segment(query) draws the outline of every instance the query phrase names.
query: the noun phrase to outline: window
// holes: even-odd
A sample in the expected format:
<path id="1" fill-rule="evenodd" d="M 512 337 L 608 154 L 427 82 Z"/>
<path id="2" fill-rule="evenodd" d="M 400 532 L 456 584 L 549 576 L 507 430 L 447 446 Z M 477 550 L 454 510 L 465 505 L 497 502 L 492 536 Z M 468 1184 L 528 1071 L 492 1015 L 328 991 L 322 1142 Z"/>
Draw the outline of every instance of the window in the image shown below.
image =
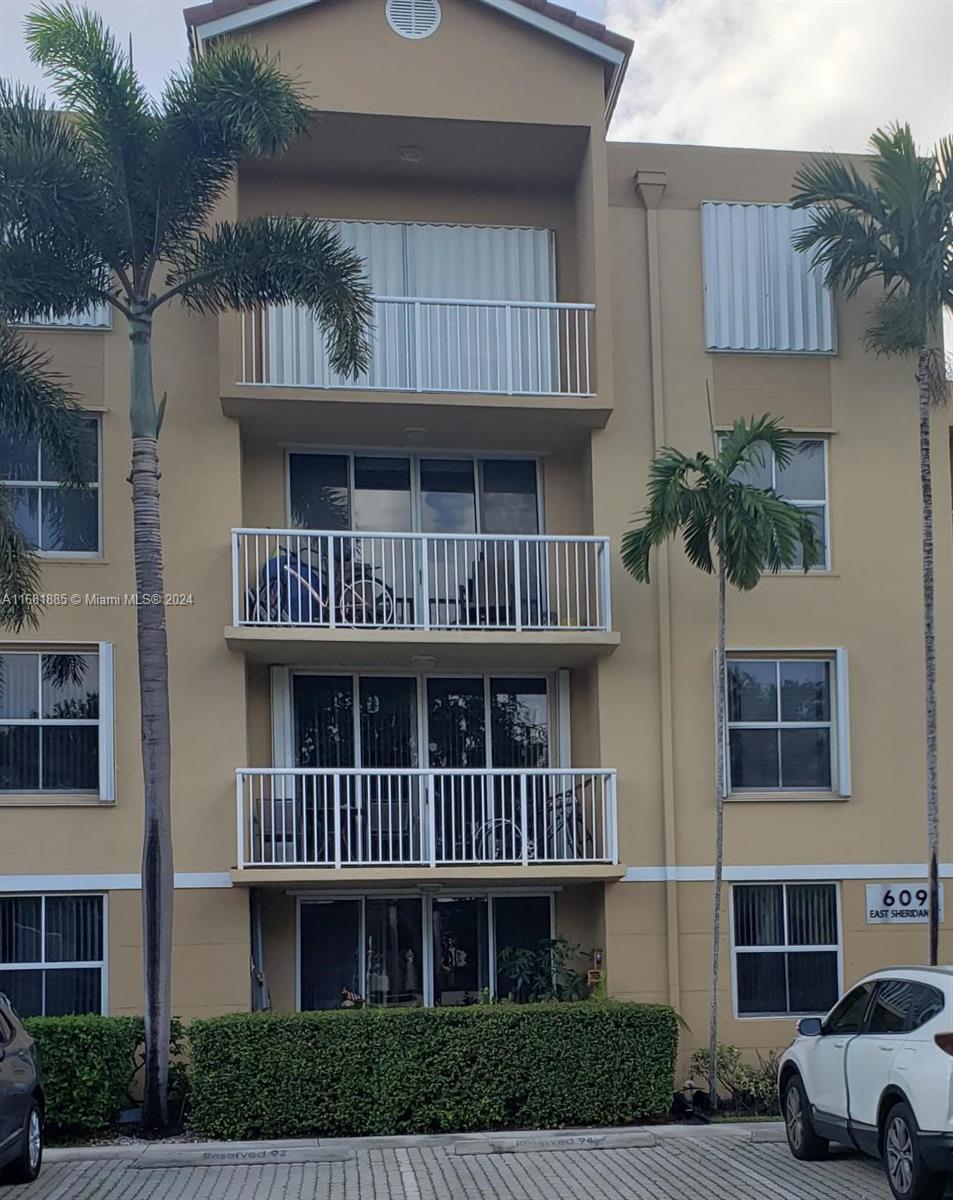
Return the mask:
<path id="1" fill-rule="evenodd" d="M 737 1016 L 804 1015 L 825 1013 L 836 1000 L 839 989 L 839 939 L 836 885 L 830 884 L 734 885 L 732 895 Z"/>
<path id="2" fill-rule="evenodd" d="M 302 1010 L 339 1008 L 349 992 L 370 1007 L 455 1006 L 478 1003 L 483 996 L 512 994 L 518 999 L 512 980 L 500 971 L 500 954 L 506 947 L 535 950 L 540 942 L 553 936 L 551 895 L 482 893 L 474 895 L 425 896 L 364 896 L 300 900 L 299 925 L 299 1006 Z"/>
<path id="3" fill-rule="evenodd" d="M 99 786 L 99 666 L 97 653 L 27 653 L 11 652 L 0 656 L 0 791 L 17 792 L 97 791 Z"/>
<path id="4" fill-rule="evenodd" d="M 815 570 L 827 570 L 829 566 L 827 542 L 827 440 L 820 438 L 799 439 L 794 456 L 785 468 L 780 468 L 772 454 L 765 452 L 760 463 L 752 463 L 746 468 L 735 472 L 735 478 L 754 487 L 773 489 L 788 502 L 804 511 L 812 523 L 819 554 Z M 801 570 L 800 554 L 792 569 Z"/>
<path id="5" fill-rule="evenodd" d="M 909 1006 L 909 1018 L 908 1029 L 912 1031 L 918 1029 L 943 1011 L 945 1004 L 945 998 L 943 993 L 940 989 L 921 983 L 912 983 L 910 987 Z"/>
<path id="6" fill-rule="evenodd" d="M 942 1012 L 945 1004 L 943 993 L 935 987 L 909 980 L 888 980 L 878 982 L 876 995 L 870 1010 L 866 1032 L 873 1034 L 899 1034 L 916 1030 Z"/>
<path id="7" fill-rule="evenodd" d="M 807 791 L 831 791 L 833 784 L 834 750 L 833 694 L 833 660 L 825 658 L 789 658 L 769 659 L 729 656 L 727 664 L 729 763 L 730 787 L 733 792 L 776 790 Z"/>
<path id="8" fill-rule="evenodd" d="M 535 459 L 500 459 L 446 458 L 424 455 L 388 456 L 298 452 L 289 455 L 290 521 L 300 529 L 407 533 L 418 529 L 427 533 L 456 534 L 535 534 L 540 531 L 539 510 L 538 465 Z"/>
<path id="9" fill-rule="evenodd" d="M 824 1025 L 824 1034 L 852 1034 L 859 1033 L 863 1027 L 868 1005 L 874 986 L 873 982 L 866 982 L 852 989 L 839 1003 L 834 1009 Z"/>
<path id="10" fill-rule="evenodd" d="M 104 901 L 102 896 L 80 895 L 51 895 L 47 896 L 0 896 L 0 991 L 5 992 L 21 1017 L 102 1013 L 104 985 Z"/>
<path id="11" fill-rule="evenodd" d="M 870 1009 L 866 1032 L 874 1034 L 898 1034 L 904 1032 L 908 1025 L 911 983 L 903 980 L 883 980 L 878 983 L 875 996 Z"/>
<path id="12" fill-rule="evenodd" d="M 15 521 L 27 541 L 41 553 L 94 555 L 100 552 L 99 481 L 99 420 L 88 416 L 83 423 L 85 429 L 83 451 L 87 458 L 90 487 L 83 489 L 66 487 L 59 481 L 60 475 L 57 462 L 34 437 L 13 439 L 0 436 L 0 478 L 10 490 Z"/>
<path id="13" fill-rule="evenodd" d="M 830 354 L 836 350 L 835 316 L 831 292 L 824 286 L 822 272 L 812 268 L 810 254 L 797 253 L 792 244 L 792 235 L 810 220 L 810 213 L 781 204 L 721 203 L 703 202 L 701 208 L 706 348 L 710 351 L 798 354 Z"/>

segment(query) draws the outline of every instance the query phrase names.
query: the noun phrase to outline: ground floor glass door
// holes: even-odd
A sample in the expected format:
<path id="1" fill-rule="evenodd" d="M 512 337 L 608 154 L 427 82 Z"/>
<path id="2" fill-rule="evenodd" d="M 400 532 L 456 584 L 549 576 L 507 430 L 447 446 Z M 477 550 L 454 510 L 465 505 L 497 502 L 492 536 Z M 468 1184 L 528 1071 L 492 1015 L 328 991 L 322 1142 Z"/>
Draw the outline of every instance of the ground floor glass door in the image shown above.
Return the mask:
<path id="1" fill-rule="evenodd" d="M 331 898 L 307 897 L 300 900 L 298 930 L 299 1009 L 333 1009 L 362 1003 L 370 1007 L 467 1005 L 495 995 L 521 1000 L 529 999 L 527 989 L 516 984 L 506 970 L 507 948 L 539 952 L 553 935 L 551 894 L 486 893 L 467 895 L 432 896 L 369 894 Z"/>

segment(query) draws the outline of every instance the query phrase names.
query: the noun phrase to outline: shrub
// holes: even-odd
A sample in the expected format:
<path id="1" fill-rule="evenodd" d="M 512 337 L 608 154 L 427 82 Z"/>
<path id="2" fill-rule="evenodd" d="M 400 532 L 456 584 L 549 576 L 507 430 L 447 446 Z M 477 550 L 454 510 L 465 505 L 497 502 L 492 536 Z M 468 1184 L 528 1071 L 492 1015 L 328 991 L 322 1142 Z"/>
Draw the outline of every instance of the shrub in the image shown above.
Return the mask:
<path id="1" fill-rule="evenodd" d="M 356 1010 L 291 1014 L 235 1014 L 195 1021 L 190 1028 L 192 1074 L 188 1126 L 208 1137 L 232 1139 L 318 1135 L 373 1135 L 579 1125 L 617 1125 L 668 1112 L 671 1104 L 678 1021 L 670 1007 L 608 1002 L 478 1006 L 438 1009 Z"/>
<path id="2" fill-rule="evenodd" d="M 756 1065 L 743 1061 L 742 1052 L 738 1047 L 718 1044 L 716 1060 L 716 1075 L 718 1083 L 729 1095 L 728 1108 L 736 1112 L 757 1115 L 777 1115 L 779 1111 L 778 1102 L 778 1075 L 780 1055 L 775 1051 L 769 1051 L 765 1057 L 758 1052 Z M 707 1049 L 699 1049 L 692 1053 L 689 1070 L 693 1080 L 704 1086 L 700 1081 L 707 1081 L 709 1057 Z"/>
<path id="3" fill-rule="evenodd" d="M 56 1129 L 73 1132 L 95 1131 L 110 1125 L 126 1105 L 136 1066 L 135 1055 L 143 1037 L 143 1024 L 141 1018 L 116 1016 L 31 1017 L 23 1023 L 36 1043 L 40 1060 L 48 1123 Z"/>

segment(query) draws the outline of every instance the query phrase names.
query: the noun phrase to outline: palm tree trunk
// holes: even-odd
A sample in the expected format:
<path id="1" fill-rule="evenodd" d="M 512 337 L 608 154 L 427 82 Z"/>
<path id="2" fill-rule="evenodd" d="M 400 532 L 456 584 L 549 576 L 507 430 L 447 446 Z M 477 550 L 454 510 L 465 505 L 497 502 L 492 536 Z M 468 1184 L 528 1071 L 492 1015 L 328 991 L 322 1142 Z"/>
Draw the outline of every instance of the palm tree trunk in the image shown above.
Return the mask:
<path id="1" fill-rule="evenodd" d="M 931 380 L 932 364 L 930 351 L 920 350 L 917 367 L 921 496 L 922 512 L 922 579 L 924 614 L 923 623 L 925 670 L 926 761 L 926 791 L 929 905 L 929 963 L 935 966 L 938 961 L 939 893 L 938 864 L 939 844 L 935 619 L 934 588 L 933 512 L 931 454 Z"/>
<path id="2" fill-rule="evenodd" d="M 719 991 L 721 928 L 721 902 L 724 848 L 724 813 L 726 733 L 726 565 L 723 552 L 719 548 L 718 563 L 718 639 L 716 655 L 716 703 L 715 836 L 715 855 L 712 914 L 711 994 L 709 1028 L 708 1085 L 709 1112 L 715 1112 L 717 1100 L 718 999 Z"/>
<path id="3" fill-rule="evenodd" d="M 137 600 L 137 623 L 144 792 L 144 825 L 142 855 L 142 904 L 144 968 L 145 1064 L 143 1124 L 152 1130 L 166 1126 L 171 1010 L 171 975 L 173 876 L 170 800 L 170 722 L 168 688 L 168 660 L 159 500 L 158 429 L 160 419 L 154 399 L 151 351 L 151 318 L 140 316 L 130 320 L 131 364 L 132 489 Z"/>

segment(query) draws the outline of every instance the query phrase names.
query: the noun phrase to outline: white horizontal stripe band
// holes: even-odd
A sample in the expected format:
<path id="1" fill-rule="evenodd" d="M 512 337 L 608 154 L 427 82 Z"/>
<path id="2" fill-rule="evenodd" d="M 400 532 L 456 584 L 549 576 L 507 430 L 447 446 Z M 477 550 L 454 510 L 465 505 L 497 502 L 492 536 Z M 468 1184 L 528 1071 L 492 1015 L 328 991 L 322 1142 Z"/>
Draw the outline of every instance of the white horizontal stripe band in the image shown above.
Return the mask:
<path id="1" fill-rule="evenodd" d="M 928 875 L 925 863 L 828 864 L 809 864 L 733 866 L 723 867 L 723 879 L 728 882 L 767 881 L 831 880 L 922 879 Z M 709 882 L 714 880 L 714 866 L 683 866 L 675 867 L 652 866 L 648 867 L 628 867 L 621 882 Z M 939 873 L 942 878 L 953 878 L 953 863 L 940 863 Z"/>
<path id="2" fill-rule="evenodd" d="M 39 892 L 43 893 L 124 890 L 141 890 L 141 875 L 137 873 L 122 874 L 108 874 L 0 875 L 0 893 L 21 892 Z M 226 888 L 232 886 L 228 872 L 178 872 L 173 876 L 176 889 L 215 888 Z"/>

